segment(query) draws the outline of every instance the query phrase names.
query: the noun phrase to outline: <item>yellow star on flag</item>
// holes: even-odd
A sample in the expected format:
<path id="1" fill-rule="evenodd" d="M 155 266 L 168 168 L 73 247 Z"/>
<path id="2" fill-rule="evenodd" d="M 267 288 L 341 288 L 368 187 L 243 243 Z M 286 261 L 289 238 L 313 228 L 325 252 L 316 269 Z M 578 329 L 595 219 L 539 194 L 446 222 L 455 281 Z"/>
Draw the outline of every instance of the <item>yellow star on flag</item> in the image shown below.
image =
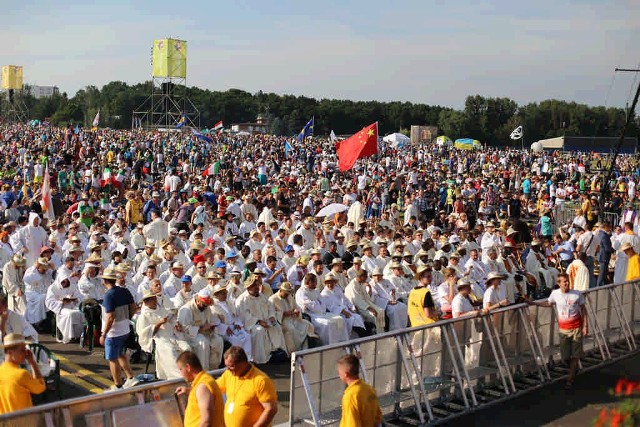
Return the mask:
<path id="1" fill-rule="evenodd" d="M 374 135 L 374 131 L 373 129 L 369 129 L 368 134 L 369 137 Z"/>

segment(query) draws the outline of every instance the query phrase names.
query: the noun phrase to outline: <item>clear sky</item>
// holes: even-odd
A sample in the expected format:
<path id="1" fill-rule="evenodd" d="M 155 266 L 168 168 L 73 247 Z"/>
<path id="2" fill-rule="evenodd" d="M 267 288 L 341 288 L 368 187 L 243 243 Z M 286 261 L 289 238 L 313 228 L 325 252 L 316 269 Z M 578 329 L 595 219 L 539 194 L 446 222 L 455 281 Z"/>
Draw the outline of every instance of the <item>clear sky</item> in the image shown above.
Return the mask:
<path id="1" fill-rule="evenodd" d="M 150 53 L 153 39 L 177 37 L 188 41 L 188 84 L 215 90 L 238 88 L 253 92 L 260 90 L 322 98 L 342 98 L 358 100 L 407 101 L 461 107 L 467 94 L 509 97 L 521 104 L 551 98 L 576 101 L 593 105 L 623 106 L 630 96 L 634 75 L 615 75 L 613 71 L 616 66 L 636 68 L 640 63 L 640 0 L 537 0 L 533 1 L 379 0 L 358 1 L 254 0 L 224 1 L 22 0 L 3 7 L 0 50 L 0 63 L 24 66 L 25 84 L 56 85 L 71 95 L 89 83 L 100 87 L 113 79 L 135 84 L 151 78 Z"/>

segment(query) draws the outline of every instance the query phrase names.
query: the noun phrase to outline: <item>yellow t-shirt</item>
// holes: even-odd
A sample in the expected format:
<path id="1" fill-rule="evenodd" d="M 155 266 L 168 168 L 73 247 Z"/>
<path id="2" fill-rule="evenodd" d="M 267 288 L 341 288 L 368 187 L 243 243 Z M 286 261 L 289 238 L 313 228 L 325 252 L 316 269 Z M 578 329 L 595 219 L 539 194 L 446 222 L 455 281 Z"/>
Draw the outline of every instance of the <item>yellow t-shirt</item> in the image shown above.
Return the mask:
<path id="1" fill-rule="evenodd" d="M 408 310 L 408 315 L 411 327 L 415 327 L 432 323 L 436 320 L 427 317 L 424 311 L 425 306 L 433 309 L 433 301 L 428 288 L 424 287 L 416 287 L 410 291 L 407 302 Z"/>
<path id="2" fill-rule="evenodd" d="M 5 362 L 0 365 L 0 414 L 2 414 L 28 408 L 33 406 L 31 394 L 38 394 L 45 391 L 45 383 L 43 378 L 36 379 L 26 370 L 10 362 Z"/>
<path id="3" fill-rule="evenodd" d="M 192 382 L 185 411 L 184 422 L 185 427 L 200 426 L 200 411 L 196 394 L 196 389 L 200 384 L 204 384 L 212 394 L 214 399 L 213 415 L 210 419 L 209 425 L 215 427 L 224 426 L 224 411 L 222 394 L 214 378 L 209 375 L 205 371 L 201 371 Z"/>
<path id="4" fill-rule="evenodd" d="M 272 402 L 277 403 L 277 396 L 274 384 L 269 377 L 255 366 L 251 366 L 250 370 L 243 377 L 237 377 L 233 375 L 227 370 L 217 379 L 217 383 L 220 388 L 221 392 L 226 394 L 226 402 L 224 410 L 224 419 L 226 427 L 240 427 L 251 426 L 258 420 L 264 409 L 262 403 Z"/>
<path id="5" fill-rule="evenodd" d="M 347 387 L 342 398 L 342 414 L 340 423 L 340 427 L 372 427 L 381 423 L 382 419 L 382 414 L 379 405 L 377 395 L 373 387 L 359 379 Z"/>
<path id="6" fill-rule="evenodd" d="M 626 281 L 636 280 L 640 278 L 640 255 L 636 253 L 628 259 L 628 263 Z"/>

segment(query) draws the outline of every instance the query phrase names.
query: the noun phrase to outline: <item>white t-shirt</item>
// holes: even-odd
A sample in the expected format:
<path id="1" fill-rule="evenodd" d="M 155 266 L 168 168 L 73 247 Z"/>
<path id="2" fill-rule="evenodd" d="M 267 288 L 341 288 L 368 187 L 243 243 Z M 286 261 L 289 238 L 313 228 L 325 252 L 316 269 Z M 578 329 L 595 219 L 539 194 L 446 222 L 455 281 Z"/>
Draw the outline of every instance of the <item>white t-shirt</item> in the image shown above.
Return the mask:
<path id="1" fill-rule="evenodd" d="M 580 327 L 582 322 L 581 315 L 581 307 L 586 303 L 583 295 L 580 291 L 574 290 L 570 290 L 564 293 L 559 289 L 552 291 L 548 299 L 549 302 L 555 304 L 558 316 L 558 320 L 559 328 L 566 330 L 575 329 Z"/>
<path id="2" fill-rule="evenodd" d="M 469 299 L 465 297 L 460 294 L 456 294 L 452 301 L 452 314 L 453 318 L 457 318 L 466 313 L 475 310 Z"/>

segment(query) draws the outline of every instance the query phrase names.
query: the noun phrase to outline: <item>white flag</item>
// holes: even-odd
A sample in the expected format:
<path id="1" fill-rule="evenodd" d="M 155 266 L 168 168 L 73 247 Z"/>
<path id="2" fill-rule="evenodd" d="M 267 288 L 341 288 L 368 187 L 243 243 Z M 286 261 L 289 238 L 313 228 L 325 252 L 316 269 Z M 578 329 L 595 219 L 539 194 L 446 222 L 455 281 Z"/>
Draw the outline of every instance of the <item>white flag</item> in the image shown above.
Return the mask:
<path id="1" fill-rule="evenodd" d="M 93 128 L 97 128 L 99 124 L 100 116 L 100 111 L 99 109 L 93 121 L 92 126 Z"/>
<path id="2" fill-rule="evenodd" d="M 523 132 L 523 127 L 521 126 L 519 126 L 511 132 L 510 137 L 512 140 L 516 140 L 522 138 Z"/>
<path id="3" fill-rule="evenodd" d="M 330 135 L 330 139 L 332 143 L 336 143 L 335 142 L 337 139 L 336 135 L 333 130 L 331 130 Z"/>
<path id="4" fill-rule="evenodd" d="M 40 202 L 44 216 L 50 220 L 48 221 L 54 221 L 55 217 L 52 204 L 52 200 L 50 188 L 50 177 L 49 173 L 48 164 L 47 164 L 45 169 L 45 173 L 41 189 L 41 200 Z"/>

